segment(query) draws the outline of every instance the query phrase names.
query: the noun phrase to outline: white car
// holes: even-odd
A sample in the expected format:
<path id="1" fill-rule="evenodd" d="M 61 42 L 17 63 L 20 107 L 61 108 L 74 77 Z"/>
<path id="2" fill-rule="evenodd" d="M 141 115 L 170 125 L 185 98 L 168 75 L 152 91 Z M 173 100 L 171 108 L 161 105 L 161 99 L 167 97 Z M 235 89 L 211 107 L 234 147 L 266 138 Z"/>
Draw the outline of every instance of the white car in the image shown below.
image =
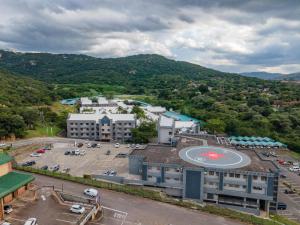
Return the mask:
<path id="1" fill-rule="evenodd" d="M 31 153 L 30 156 L 33 157 L 40 157 L 42 155 L 39 153 Z"/>
<path id="2" fill-rule="evenodd" d="M 87 148 L 91 148 L 92 146 L 89 142 L 87 145 Z"/>
<path id="3" fill-rule="evenodd" d="M 99 142 L 97 145 L 97 148 L 100 148 L 101 146 L 101 144 Z"/>
<path id="4" fill-rule="evenodd" d="M 37 219 L 35 218 L 29 218 L 29 220 L 28 218 L 24 224 L 25 225 L 37 225 Z"/>
<path id="5" fill-rule="evenodd" d="M 8 222 L 4 222 L 0 224 L 1 225 L 10 225 L 12 224 Z"/>
<path id="6" fill-rule="evenodd" d="M 71 212 L 79 214 L 83 214 L 85 212 L 85 208 L 83 206 L 76 204 L 74 205 L 72 205 L 70 209 Z"/>
<path id="7" fill-rule="evenodd" d="M 6 145 L 5 143 L 0 143 L 0 148 L 3 147 L 7 146 Z"/>
<path id="8" fill-rule="evenodd" d="M 86 152 L 85 150 L 81 150 L 80 153 L 81 156 L 83 156 L 87 153 Z"/>
<path id="9" fill-rule="evenodd" d="M 297 166 L 292 166 L 294 167 L 290 167 L 289 170 L 292 172 L 296 172 L 300 171 L 300 168 Z"/>
<path id="10" fill-rule="evenodd" d="M 117 142 L 115 145 L 116 148 L 119 148 L 120 146 L 119 142 L 118 144 Z"/>
<path id="11" fill-rule="evenodd" d="M 98 191 L 96 189 L 88 188 L 90 189 L 85 189 L 84 192 L 84 194 L 90 197 L 96 197 L 98 195 Z"/>

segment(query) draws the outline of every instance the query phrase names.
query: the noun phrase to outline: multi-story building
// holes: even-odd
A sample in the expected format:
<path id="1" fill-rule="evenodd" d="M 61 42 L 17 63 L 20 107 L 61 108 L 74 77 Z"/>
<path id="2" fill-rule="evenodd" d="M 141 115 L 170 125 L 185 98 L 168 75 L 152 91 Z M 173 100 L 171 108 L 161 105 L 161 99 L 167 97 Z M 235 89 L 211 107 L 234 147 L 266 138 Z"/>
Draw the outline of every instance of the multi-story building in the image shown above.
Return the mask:
<path id="1" fill-rule="evenodd" d="M 157 186 L 165 188 L 166 193 L 172 196 L 181 197 L 185 199 L 191 199 L 200 202 L 206 201 L 218 204 L 218 205 L 252 213 L 258 215 L 261 210 L 269 212 L 269 210 L 276 211 L 278 185 L 279 171 L 278 167 L 272 162 L 261 159 L 255 151 L 249 150 L 237 151 L 233 149 L 228 149 L 215 146 L 203 146 L 203 142 L 194 138 L 180 138 L 177 142 L 177 146 L 173 147 L 164 145 L 148 145 L 146 149 L 142 150 L 134 150 L 129 157 L 129 171 L 131 174 L 140 175 L 143 185 Z"/>
<path id="2" fill-rule="evenodd" d="M 67 136 L 71 138 L 75 138 L 95 140 L 104 141 L 110 141 L 114 140 L 118 141 L 122 141 L 130 140 L 132 137 L 131 129 L 136 127 L 136 119 L 134 114 L 69 114 L 67 121 Z"/>
<path id="3" fill-rule="evenodd" d="M 118 106 L 116 102 L 112 100 L 109 100 L 104 97 L 98 97 L 94 99 L 91 99 L 87 97 L 81 97 L 80 100 L 80 106 L 83 107 L 116 107 Z M 93 101 L 94 100 L 96 101 Z"/>
<path id="4" fill-rule="evenodd" d="M 3 208 L 5 204 L 7 204 L 12 201 L 12 200 L 25 192 L 27 188 L 29 183 L 34 180 L 34 177 L 31 175 L 18 172 L 12 170 L 12 158 L 8 155 L 1 152 L 0 153 L 0 222 L 4 217 L 4 210 Z"/>
<path id="5" fill-rule="evenodd" d="M 158 120 L 157 124 L 158 134 L 158 143 L 166 144 L 170 144 L 176 135 L 185 133 L 188 134 L 196 134 L 199 132 L 200 128 L 200 123 L 193 121 L 183 121 L 177 120 L 173 118 L 161 115 Z"/>

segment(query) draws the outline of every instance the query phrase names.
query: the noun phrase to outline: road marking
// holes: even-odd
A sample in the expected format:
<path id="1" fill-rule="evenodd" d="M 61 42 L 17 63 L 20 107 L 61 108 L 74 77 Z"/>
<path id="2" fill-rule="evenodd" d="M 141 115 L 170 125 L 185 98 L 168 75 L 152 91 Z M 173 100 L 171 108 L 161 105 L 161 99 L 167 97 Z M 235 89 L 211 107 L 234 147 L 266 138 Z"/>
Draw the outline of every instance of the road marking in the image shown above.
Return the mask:
<path id="1" fill-rule="evenodd" d="M 121 225 L 122 225 L 124 224 L 127 217 L 128 213 L 123 211 L 118 210 L 103 206 L 102 208 L 116 212 L 114 214 L 114 218 L 117 218 L 121 220 L 122 221 Z"/>
<path id="2" fill-rule="evenodd" d="M 76 222 L 69 221 L 67 220 L 57 219 L 55 220 L 68 223 L 75 224 L 77 222 L 75 221 Z"/>

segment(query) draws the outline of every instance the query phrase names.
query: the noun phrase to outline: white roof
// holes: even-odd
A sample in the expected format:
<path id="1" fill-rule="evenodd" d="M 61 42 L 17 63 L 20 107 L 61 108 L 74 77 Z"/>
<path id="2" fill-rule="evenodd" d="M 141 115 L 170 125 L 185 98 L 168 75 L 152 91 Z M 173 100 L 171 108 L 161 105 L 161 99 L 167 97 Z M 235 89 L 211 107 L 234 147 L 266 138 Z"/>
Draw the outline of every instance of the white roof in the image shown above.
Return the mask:
<path id="1" fill-rule="evenodd" d="M 150 112 L 155 113 L 161 113 L 166 112 L 166 108 L 165 107 L 157 106 L 146 106 L 145 109 Z"/>
<path id="2" fill-rule="evenodd" d="M 173 123 L 174 119 L 163 116 L 160 116 L 159 125 L 161 127 L 172 127 L 173 125 Z"/>
<path id="3" fill-rule="evenodd" d="M 82 97 L 80 98 L 81 104 L 92 104 L 92 101 L 87 97 Z"/>
<path id="4" fill-rule="evenodd" d="M 76 114 L 72 113 L 73 114 L 69 114 L 69 116 L 68 120 L 73 121 L 97 121 L 101 119 L 105 116 L 106 116 L 113 120 L 114 121 L 135 121 L 135 115 L 133 114 L 78 114 L 80 113 Z"/>
<path id="5" fill-rule="evenodd" d="M 190 128 L 195 126 L 196 124 L 192 121 L 175 121 L 175 128 L 177 129 L 186 128 Z"/>
<path id="6" fill-rule="evenodd" d="M 98 104 L 107 104 L 110 102 L 104 97 L 98 97 L 97 102 L 98 100 Z"/>

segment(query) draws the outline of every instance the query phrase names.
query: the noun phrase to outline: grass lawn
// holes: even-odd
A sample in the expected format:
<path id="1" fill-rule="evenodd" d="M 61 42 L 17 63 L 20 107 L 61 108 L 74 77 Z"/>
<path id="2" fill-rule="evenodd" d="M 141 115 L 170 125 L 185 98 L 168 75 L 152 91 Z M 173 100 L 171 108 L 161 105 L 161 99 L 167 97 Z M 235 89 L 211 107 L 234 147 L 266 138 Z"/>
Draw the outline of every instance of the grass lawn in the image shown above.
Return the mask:
<path id="1" fill-rule="evenodd" d="M 57 136 L 61 129 L 55 126 L 37 126 L 36 129 L 32 130 L 25 131 L 28 133 L 25 136 L 25 138 L 42 137 L 50 137 Z"/>
<path id="2" fill-rule="evenodd" d="M 54 102 L 50 107 L 52 111 L 57 113 L 60 114 L 62 112 L 66 111 L 70 113 L 74 113 L 76 109 L 75 106 L 68 105 L 64 105 L 59 102 Z"/>
<path id="3" fill-rule="evenodd" d="M 298 160 L 300 160 L 300 153 L 298 152 L 293 151 L 289 151 L 289 155 L 295 159 Z"/>

